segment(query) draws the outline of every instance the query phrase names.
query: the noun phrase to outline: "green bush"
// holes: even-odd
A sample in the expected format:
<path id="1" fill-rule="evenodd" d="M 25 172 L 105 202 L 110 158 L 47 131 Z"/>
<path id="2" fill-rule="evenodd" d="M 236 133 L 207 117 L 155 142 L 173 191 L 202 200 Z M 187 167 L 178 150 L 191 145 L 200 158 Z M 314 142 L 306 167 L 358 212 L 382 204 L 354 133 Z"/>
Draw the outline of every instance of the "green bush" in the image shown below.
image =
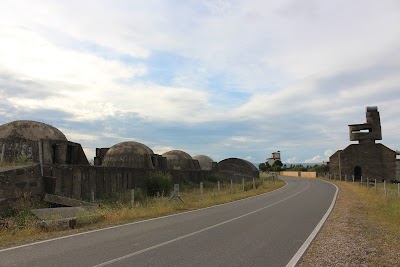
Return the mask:
<path id="1" fill-rule="evenodd" d="M 146 187 L 147 195 L 151 196 L 168 195 L 172 188 L 172 178 L 170 174 L 161 172 L 154 172 L 149 175 L 146 179 L 145 183 Z"/>
<path id="2" fill-rule="evenodd" d="M 16 158 L 15 163 L 20 164 L 26 164 L 31 163 L 31 161 L 29 157 L 24 153 L 22 153 Z"/>

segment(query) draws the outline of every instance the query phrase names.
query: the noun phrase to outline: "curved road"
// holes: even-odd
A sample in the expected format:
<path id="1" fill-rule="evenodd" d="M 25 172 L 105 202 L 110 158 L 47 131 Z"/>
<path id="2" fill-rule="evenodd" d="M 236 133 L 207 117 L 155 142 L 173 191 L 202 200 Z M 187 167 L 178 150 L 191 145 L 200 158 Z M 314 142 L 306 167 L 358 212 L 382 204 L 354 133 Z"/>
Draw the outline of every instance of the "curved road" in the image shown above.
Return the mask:
<path id="1" fill-rule="evenodd" d="M 286 266 L 320 222 L 333 202 L 337 188 L 333 185 L 319 180 L 282 177 L 287 183 L 285 187 L 263 195 L 231 203 L 200 210 L 98 230 L 6 249 L 0 251 L 0 266 L 164 266 Z"/>

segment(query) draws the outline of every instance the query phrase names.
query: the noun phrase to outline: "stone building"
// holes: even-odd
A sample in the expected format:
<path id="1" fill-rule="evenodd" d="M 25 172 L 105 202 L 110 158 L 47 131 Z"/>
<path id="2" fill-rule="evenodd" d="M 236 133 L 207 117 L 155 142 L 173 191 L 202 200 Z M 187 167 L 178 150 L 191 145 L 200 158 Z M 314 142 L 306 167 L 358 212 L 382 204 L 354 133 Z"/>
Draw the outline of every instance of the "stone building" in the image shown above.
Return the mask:
<path id="1" fill-rule="evenodd" d="M 218 174 L 224 178 L 229 180 L 232 179 L 237 181 L 242 179 L 246 179 L 259 178 L 259 170 L 250 162 L 242 159 L 236 158 L 229 158 L 223 160 L 218 163 L 216 169 Z"/>
<path id="2" fill-rule="evenodd" d="M 396 152 L 380 143 L 376 143 L 376 140 L 382 140 L 380 117 L 377 107 L 366 107 L 366 123 L 349 125 L 349 131 L 350 141 L 358 141 L 358 144 L 352 144 L 342 150 L 337 151 L 329 158 L 329 171 L 332 176 L 341 179 L 350 179 L 354 176 L 355 180 L 366 179 L 381 181 L 386 180 L 396 180 Z"/>
<path id="3" fill-rule="evenodd" d="M 192 159 L 199 161 L 200 166 L 201 170 L 213 170 L 216 166 L 217 163 L 211 158 L 205 155 L 197 155 L 192 157 L 194 158 Z"/>
<path id="4" fill-rule="evenodd" d="M 271 167 L 276 161 L 280 160 L 279 161 L 281 160 L 280 151 L 276 151 L 278 152 L 273 152 L 271 158 L 266 159 L 266 161 Z"/>

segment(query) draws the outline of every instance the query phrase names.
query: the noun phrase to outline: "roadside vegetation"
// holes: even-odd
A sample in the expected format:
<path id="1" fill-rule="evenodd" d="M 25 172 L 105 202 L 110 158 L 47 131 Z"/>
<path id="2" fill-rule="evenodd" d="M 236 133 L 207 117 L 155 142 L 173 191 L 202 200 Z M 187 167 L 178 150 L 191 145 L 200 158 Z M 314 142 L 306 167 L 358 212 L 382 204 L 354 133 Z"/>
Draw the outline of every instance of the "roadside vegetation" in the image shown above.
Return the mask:
<path id="1" fill-rule="evenodd" d="M 286 184 L 280 180 L 272 180 L 268 174 L 264 173 L 260 174 L 260 179 L 255 181 L 255 189 L 253 189 L 253 182 L 249 181 L 244 184 L 244 192 L 242 183 L 234 183 L 232 189 L 230 181 L 221 181 L 220 186 L 220 190 L 218 191 L 217 181 L 218 177 L 211 178 L 209 181 L 203 181 L 203 195 L 198 184 L 187 183 L 181 186 L 180 195 L 184 203 L 177 199 L 170 199 L 170 194 L 165 194 L 165 192 L 169 192 L 172 187 L 170 181 L 172 177 L 160 173 L 156 173 L 146 181 L 146 190 L 135 189 L 135 203 L 132 205 L 130 192 L 116 195 L 113 199 L 102 199 L 95 201 L 100 207 L 93 212 L 89 213 L 83 213 L 78 216 L 75 229 L 41 229 L 37 227 L 38 220 L 30 213 L 30 209 L 47 206 L 48 204 L 30 201 L 28 197 L 21 196 L 19 199 L 12 207 L 9 214 L 2 220 L 0 220 L 0 247 L 5 247 L 28 242 L 84 231 L 157 217 L 217 205 L 265 193 L 280 188 Z"/>
<path id="2" fill-rule="evenodd" d="M 339 193 L 335 208 L 322 229 L 303 258 L 300 266 L 398 266 L 400 257 L 400 253 L 398 246 L 400 239 L 400 199 L 397 194 L 397 185 L 391 184 L 387 186 L 389 194 L 386 196 L 381 190 L 384 186 L 379 183 L 377 193 L 373 187 L 362 186 L 358 183 L 326 180 L 335 184 L 339 187 Z"/>
<path id="3" fill-rule="evenodd" d="M 6 161 L 0 162 L 0 167 L 11 167 L 16 166 L 27 165 L 32 164 L 32 162 L 30 158 L 25 154 L 22 154 L 19 156 L 14 161 L 10 162 Z"/>

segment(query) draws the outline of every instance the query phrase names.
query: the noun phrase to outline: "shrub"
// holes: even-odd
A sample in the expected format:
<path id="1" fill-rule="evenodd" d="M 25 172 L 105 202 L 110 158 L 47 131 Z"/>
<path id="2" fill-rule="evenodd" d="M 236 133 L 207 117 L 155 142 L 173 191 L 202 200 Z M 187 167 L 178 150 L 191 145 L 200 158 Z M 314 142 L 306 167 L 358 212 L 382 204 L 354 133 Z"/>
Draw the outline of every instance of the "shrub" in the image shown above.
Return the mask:
<path id="1" fill-rule="evenodd" d="M 152 196 L 169 194 L 172 188 L 172 178 L 170 174 L 161 172 L 156 172 L 152 173 L 146 178 L 145 183 L 146 187 L 147 195 Z"/>

